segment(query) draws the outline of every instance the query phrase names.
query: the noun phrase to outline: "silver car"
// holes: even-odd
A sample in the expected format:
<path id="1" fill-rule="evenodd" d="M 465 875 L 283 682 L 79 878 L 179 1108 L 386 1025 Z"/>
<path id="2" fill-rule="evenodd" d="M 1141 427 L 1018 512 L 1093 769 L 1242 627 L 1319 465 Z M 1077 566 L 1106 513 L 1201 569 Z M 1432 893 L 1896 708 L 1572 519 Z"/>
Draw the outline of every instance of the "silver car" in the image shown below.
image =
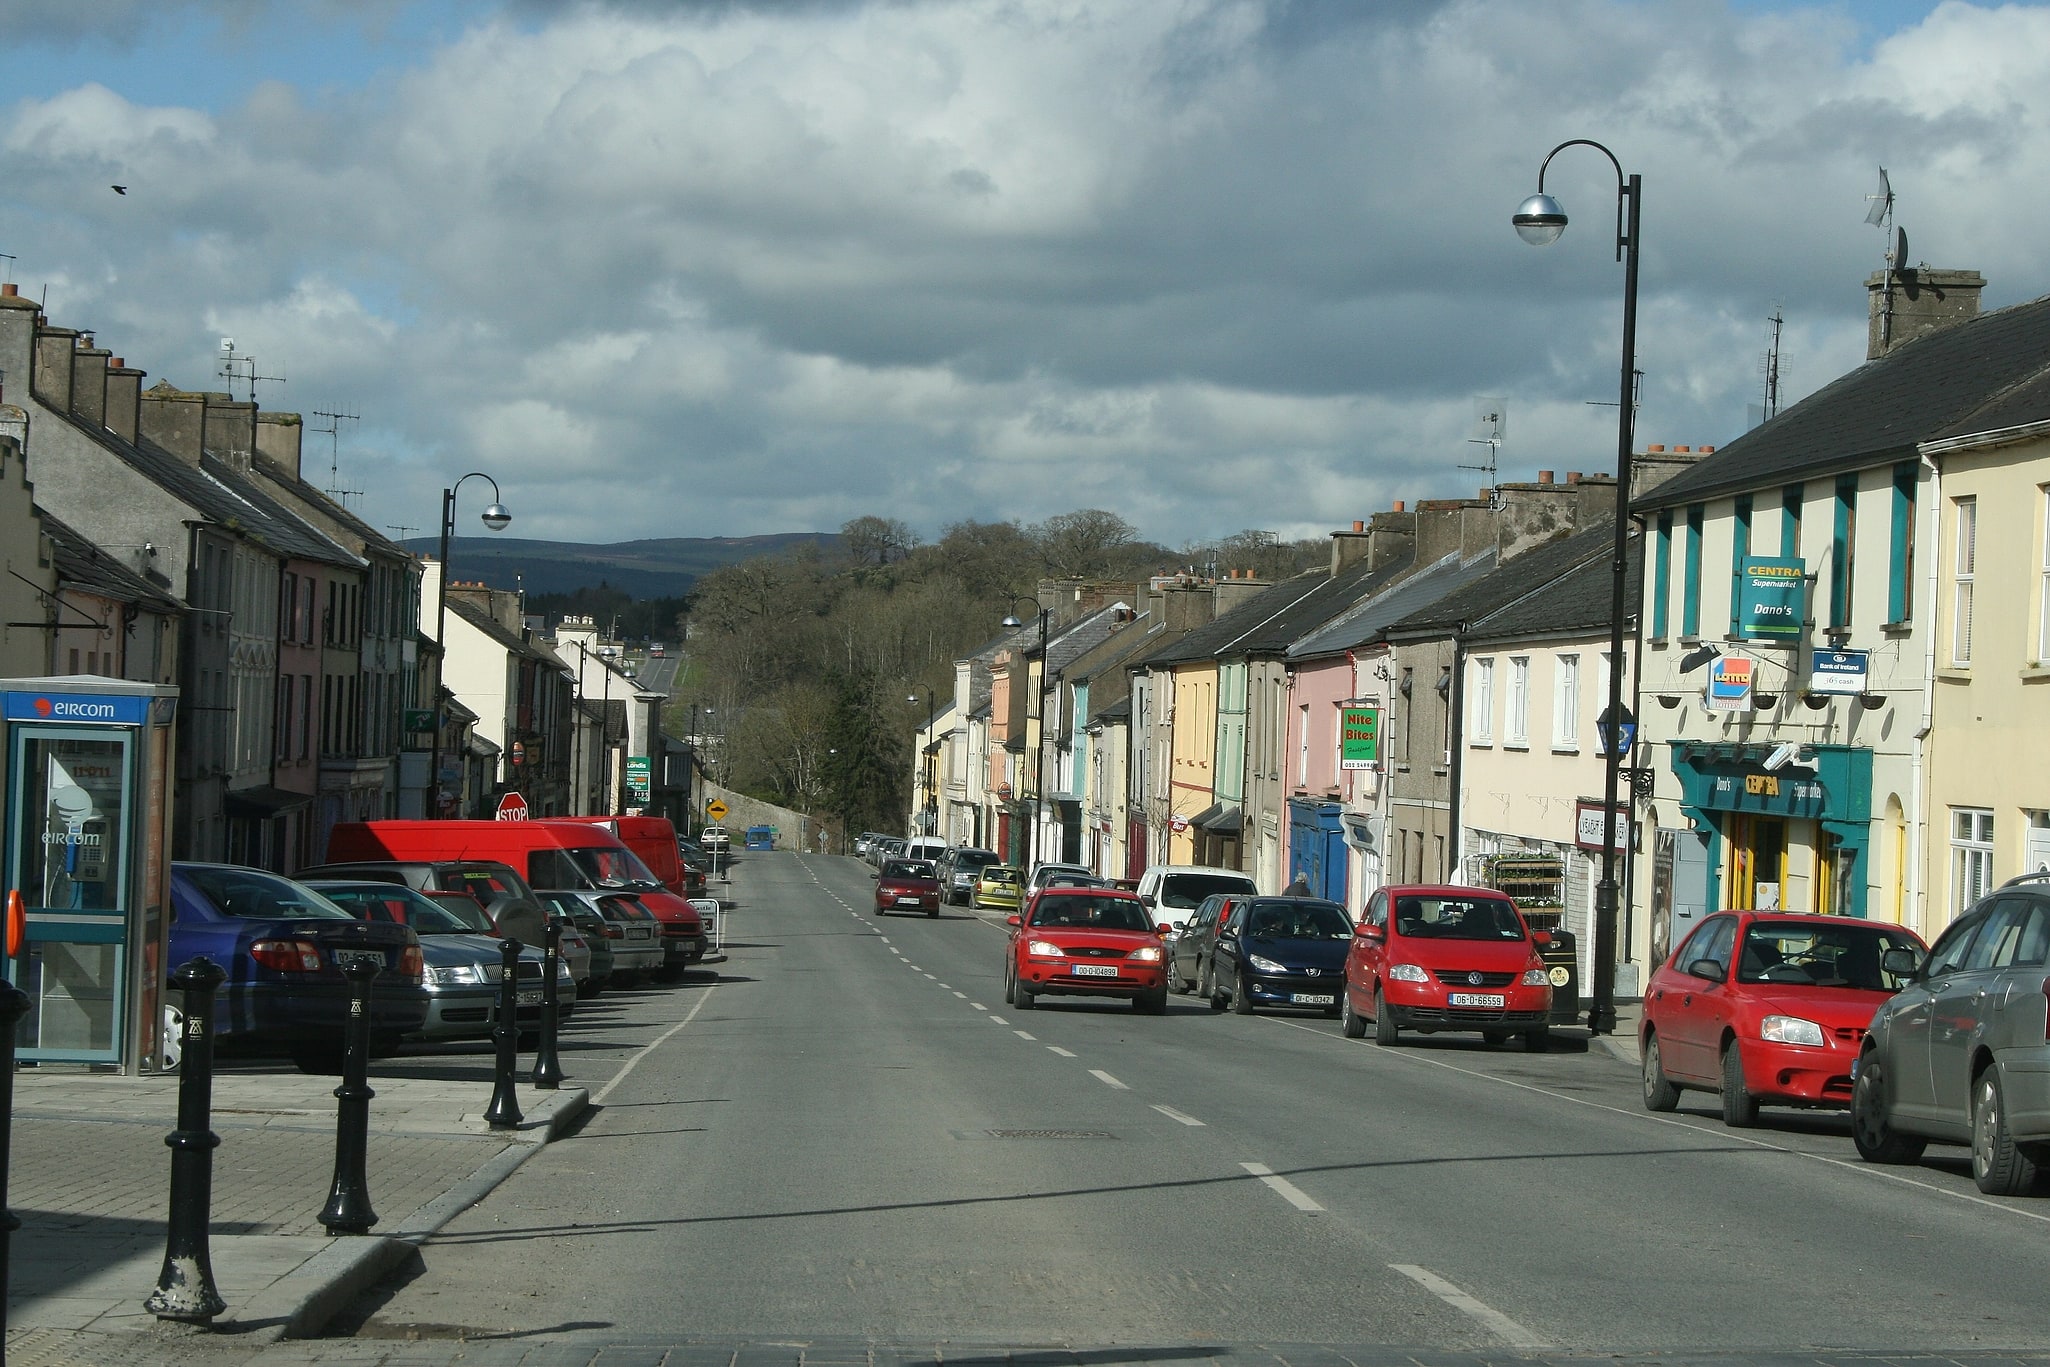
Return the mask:
<path id="1" fill-rule="evenodd" d="M 1974 1179 L 1982 1192 L 2010 1196 L 2029 1191 L 2041 1168 L 2050 1168 L 2050 875 L 2036 874 L 2013 880 L 1977 904 L 1943 933 L 1905 987 L 1875 1013 L 1857 1062 L 1852 1097 L 1852 1135 L 1862 1158 L 1879 1163 L 1915 1163 L 1929 1141 L 1970 1144 Z M 1909 952 L 1895 949 L 1885 957 L 1889 973 L 1913 968 Z"/>

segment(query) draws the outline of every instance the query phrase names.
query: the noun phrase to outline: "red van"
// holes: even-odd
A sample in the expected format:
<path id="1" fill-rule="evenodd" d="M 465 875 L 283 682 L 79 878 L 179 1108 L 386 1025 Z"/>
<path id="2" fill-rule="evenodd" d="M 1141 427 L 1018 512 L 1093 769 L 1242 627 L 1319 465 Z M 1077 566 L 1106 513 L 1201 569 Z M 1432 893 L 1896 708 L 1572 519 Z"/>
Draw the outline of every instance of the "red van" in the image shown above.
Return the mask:
<path id="1" fill-rule="evenodd" d="M 548 819 L 592 824 L 611 831 L 641 859 L 669 891 L 683 897 L 701 895 L 705 882 L 703 874 L 683 862 L 679 856 L 676 830 L 670 819 L 656 816 L 580 816 Z"/>
<path id="2" fill-rule="evenodd" d="M 578 891 L 630 894 L 661 922 L 665 970 L 675 972 L 702 959 L 708 943 L 700 916 L 687 900 L 668 890 L 652 870 L 613 832 L 585 821 L 547 819 L 530 821 L 394 820 L 336 824 L 329 837 L 328 863 L 369 860 L 492 859 L 513 866 L 536 891 Z"/>

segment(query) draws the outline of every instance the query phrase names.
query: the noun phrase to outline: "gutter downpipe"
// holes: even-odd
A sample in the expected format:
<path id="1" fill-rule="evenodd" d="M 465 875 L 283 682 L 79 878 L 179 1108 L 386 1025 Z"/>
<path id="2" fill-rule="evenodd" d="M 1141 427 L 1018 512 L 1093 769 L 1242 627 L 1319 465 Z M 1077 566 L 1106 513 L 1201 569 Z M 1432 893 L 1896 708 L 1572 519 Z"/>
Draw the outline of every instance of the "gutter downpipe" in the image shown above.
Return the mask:
<path id="1" fill-rule="evenodd" d="M 1448 777 L 1450 785 L 1448 818 L 1451 827 L 1454 876 L 1447 881 L 1467 885 L 1466 846 L 1462 798 L 1463 764 L 1462 724 L 1463 720 L 1464 625 L 1454 629 L 1453 638 L 1454 651 L 1447 700 L 1448 713 L 1446 727 Z"/>
<path id="2" fill-rule="evenodd" d="M 1926 844 L 1928 837 L 1928 748 L 1933 729 L 1933 709 L 1935 689 L 1936 632 L 1934 618 L 1938 601 L 1941 553 L 1942 466 L 1927 443 L 1917 449 L 1923 465 L 1929 472 L 1928 495 L 1921 512 L 1933 532 L 1931 552 L 1926 558 L 1926 605 L 1923 657 L 1921 721 L 1914 738 L 1908 848 L 1907 852 L 1908 894 L 1906 910 L 1910 928 L 1930 938 L 1924 927 L 1934 927 L 1934 909 L 1928 904 Z"/>

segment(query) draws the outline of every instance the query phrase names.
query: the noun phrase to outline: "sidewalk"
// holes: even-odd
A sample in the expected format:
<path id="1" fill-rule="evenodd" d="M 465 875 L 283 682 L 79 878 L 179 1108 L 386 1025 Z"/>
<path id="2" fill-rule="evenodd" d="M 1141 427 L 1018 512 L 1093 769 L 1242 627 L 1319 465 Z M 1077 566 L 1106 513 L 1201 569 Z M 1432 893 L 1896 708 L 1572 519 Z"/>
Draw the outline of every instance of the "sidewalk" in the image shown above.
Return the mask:
<path id="1" fill-rule="evenodd" d="M 587 1108 L 588 1092 L 576 1086 L 548 1093 L 520 1085 L 521 1127 L 493 1132 L 482 1117 L 490 1102 L 490 1083 L 372 1076 L 367 1192 L 379 1220 L 370 1235 L 333 1237 L 317 1222 L 333 1177 L 338 1077 L 302 1075 L 281 1062 L 279 1071 L 224 1070 L 214 1082 L 211 1264 L 227 1311 L 213 1321 L 213 1330 L 247 1344 L 311 1335 L 352 1298 L 402 1263 L 424 1237 L 493 1189 Z M 7 1351 L 17 1362 L 123 1360 L 161 1323 L 143 1309 L 164 1261 L 171 1156 L 164 1139 L 176 1127 L 177 1075 L 131 1078 L 48 1066 L 16 1072 L 7 1205 L 22 1223 L 10 1246 Z M 38 1355 L 83 1335 L 103 1336 L 101 1358 Z"/>

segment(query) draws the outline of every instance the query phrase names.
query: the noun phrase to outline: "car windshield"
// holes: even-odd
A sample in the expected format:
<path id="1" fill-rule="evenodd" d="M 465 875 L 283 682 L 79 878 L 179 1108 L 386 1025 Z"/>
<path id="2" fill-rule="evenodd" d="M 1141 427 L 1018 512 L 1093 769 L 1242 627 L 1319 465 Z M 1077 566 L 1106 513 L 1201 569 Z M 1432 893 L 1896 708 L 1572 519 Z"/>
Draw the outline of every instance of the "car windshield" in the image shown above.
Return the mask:
<path id="1" fill-rule="evenodd" d="M 1035 906 L 1031 922 L 1035 926 L 1068 926 L 1102 930 L 1147 931 L 1152 929 L 1140 904 L 1127 898 L 1110 898 L 1078 894 L 1051 893 L 1042 895 Z"/>
<path id="2" fill-rule="evenodd" d="M 1891 992 L 1905 985 L 1907 978 L 1886 972 L 1881 963 L 1886 950 L 1900 948 L 1920 955 L 1920 946 L 1906 934 L 1884 926 L 1846 920 L 1840 924 L 1821 925 L 1799 922 L 1754 922 L 1746 932 L 1738 964 L 1738 981 Z"/>
<path id="3" fill-rule="evenodd" d="M 219 911 L 228 916 L 252 919 L 312 919 L 353 920 L 357 918 L 314 890 L 280 877 L 252 870 L 228 867 L 183 866 L 178 872 L 206 896 Z"/>
<path id="4" fill-rule="evenodd" d="M 953 862 L 954 869 L 958 871 L 978 870 L 1001 863 L 1002 856 L 988 850 L 964 850 L 956 851 Z"/>
<path id="5" fill-rule="evenodd" d="M 916 879 L 937 879 L 936 866 L 931 861 L 913 860 L 890 860 L 884 867 L 883 876 L 887 878 Z"/>
<path id="6" fill-rule="evenodd" d="M 1461 897 L 1401 896 L 1396 899 L 1396 925 L 1398 933 L 1406 937 L 1475 940 L 1518 940 L 1524 937 L 1523 928 L 1512 904 L 1505 899 Z"/>
<path id="7" fill-rule="evenodd" d="M 1246 893 L 1254 890 L 1248 879 L 1240 875 L 1172 874 L 1163 878 L 1158 894 L 1159 906 L 1177 909 L 1193 909 L 1209 896 L 1218 893 Z"/>
<path id="8" fill-rule="evenodd" d="M 496 929 L 483 907 L 469 893 L 430 891 L 422 894 L 443 910 L 465 924 L 472 933 L 496 935 Z"/>
<path id="9" fill-rule="evenodd" d="M 1089 871 L 1077 865 L 1049 864 L 1040 867 L 1035 876 L 1039 886 L 1048 886 L 1066 884 L 1078 877 L 1089 877 Z"/>
<path id="10" fill-rule="evenodd" d="M 608 889 L 656 890 L 662 885 L 639 858 L 628 849 L 608 847 L 585 847 L 566 851 L 571 861 L 596 887 Z"/>
<path id="11" fill-rule="evenodd" d="M 1248 935 L 1255 938 L 1298 940 L 1348 940 L 1352 934 L 1352 925 L 1342 909 L 1334 903 L 1297 899 L 1256 903 L 1248 913 Z"/>
<path id="12" fill-rule="evenodd" d="M 472 934 L 476 931 L 447 909 L 410 888 L 394 885 L 324 885 L 315 889 L 332 902 L 354 913 L 361 919 L 408 925 L 419 935 Z"/>

